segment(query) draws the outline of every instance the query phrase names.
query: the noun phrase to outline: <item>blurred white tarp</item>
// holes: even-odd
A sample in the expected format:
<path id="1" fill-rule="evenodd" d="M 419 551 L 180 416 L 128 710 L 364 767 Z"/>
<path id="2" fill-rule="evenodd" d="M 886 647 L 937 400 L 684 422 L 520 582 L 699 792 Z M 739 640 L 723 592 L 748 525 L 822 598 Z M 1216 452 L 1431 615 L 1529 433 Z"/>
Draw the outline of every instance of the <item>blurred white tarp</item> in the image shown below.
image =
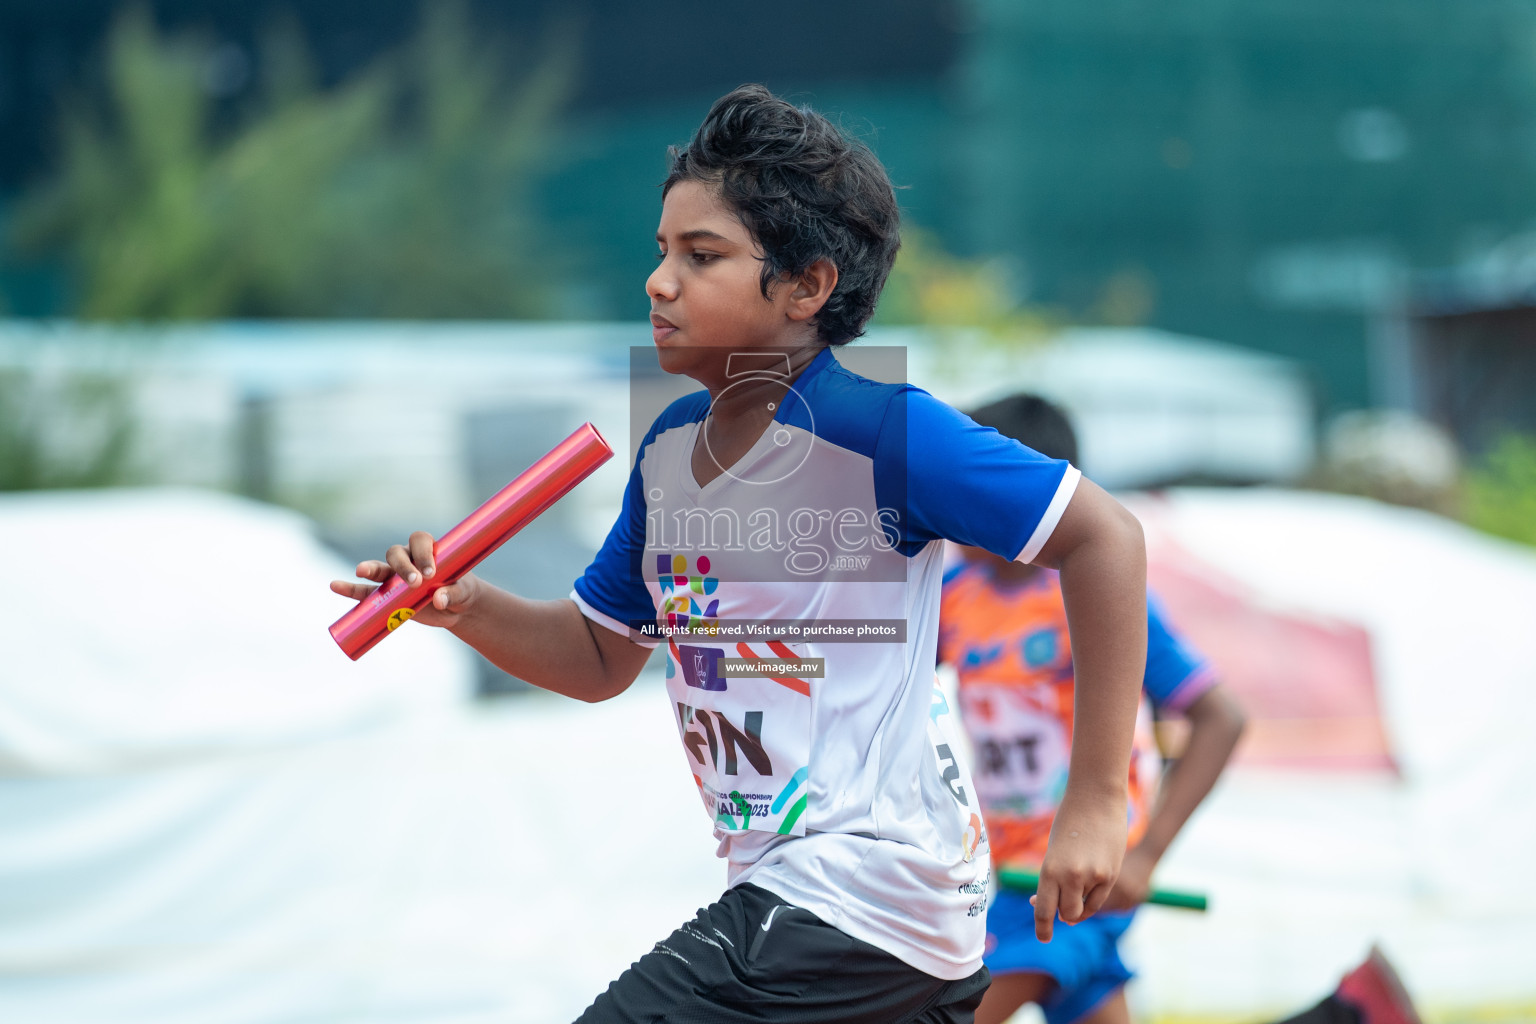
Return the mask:
<path id="1" fill-rule="evenodd" d="M 1061 405 L 1071 416 L 1080 446 L 1080 465 L 1094 481 L 1113 489 L 1161 486 L 1174 481 L 1289 482 L 1304 476 L 1314 457 L 1314 390 L 1300 362 L 1221 342 L 1144 327 L 1062 329 L 1045 344 L 1021 350 L 982 342 L 946 349 L 895 328 L 873 340 L 909 345 L 913 380 L 960 409 L 969 409 L 1019 391 L 1035 392 Z"/>
<path id="2" fill-rule="evenodd" d="M 345 606 L 325 585 L 349 570 L 317 545 L 303 519 L 248 503 L 187 491 L 0 498 L 13 584 L 0 602 L 0 1020 L 44 1024 L 222 1024 L 226 1022 L 545 1022 L 571 1019 L 616 973 L 718 892 L 724 881 L 659 685 L 648 674 L 626 695 L 596 707 L 539 695 L 478 709 L 465 703 L 471 667 L 451 638 L 412 625 L 354 665 L 336 650 L 323 629 Z M 1367 631 L 1395 772 L 1235 768 L 1171 853 L 1160 883 L 1210 892 L 1210 915 L 1148 909 L 1133 932 L 1131 953 L 1143 973 L 1132 999 L 1150 1017 L 1259 1019 L 1309 1006 L 1378 939 L 1426 1009 L 1536 1004 L 1536 895 L 1524 882 L 1536 842 L 1536 746 L 1528 737 L 1536 712 L 1536 556 L 1430 516 L 1327 495 L 1184 491 L 1139 503 L 1155 560 L 1176 549 L 1277 609 L 1357 623 Z"/>
<path id="3" fill-rule="evenodd" d="M 1240 766 L 1232 770 L 1171 851 L 1160 882 L 1210 892 L 1209 915 L 1149 909 L 1132 932 L 1134 960 L 1143 970 L 1136 1002 L 1159 1015 L 1230 1018 L 1295 1012 L 1331 989 L 1345 969 L 1379 941 L 1424 1009 L 1436 1017 L 1518 1019 L 1536 1009 L 1536 892 L 1526 883 L 1536 846 L 1536 742 L 1536 553 L 1429 514 L 1352 498 L 1299 492 L 1188 490 L 1131 503 L 1146 527 L 1153 585 L 1171 556 L 1212 568 L 1256 606 L 1329 625 L 1356 624 L 1368 634 L 1384 725 L 1397 771 L 1285 771 Z"/>
<path id="4" fill-rule="evenodd" d="M 412 636 L 386 659 L 348 665 L 323 628 L 346 604 L 326 589 L 328 580 L 351 572 L 316 541 L 306 520 L 291 512 L 203 491 L 98 491 L 13 495 L 0 500 L 0 520 L 18 583 L 4 599 L 5 654 L 0 722 L 0 766 L 28 775 L 126 769 L 208 753 L 224 754 L 327 738 L 459 702 L 466 686 L 460 653 L 447 637 Z"/>
<path id="5" fill-rule="evenodd" d="M 0 1020 L 40 1024 L 217 1024 L 221 1022 L 556 1021 L 573 1017 L 620 970 L 722 886 L 706 824 L 682 772 L 662 690 L 645 679 L 627 696 L 597 707 L 533 696 L 487 712 L 467 703 L 473 672 L 465 649 L 444 633 L 410 626 L 354 665 L 324 630 L 348 605 L 326 587 L 351 569 L 317 544 L 306 521 L 292 513 L 205 492 L 114 492 L 0 496 L 0 523 L 16 584 L 0 602 Z"/>
<path id="6" fill-rule="evenodd" d="M 517 411 L 563 426 L 591 419 L 619 451 L 627 451 L 631 345 L 650 351 L 649 325 L 642 323 L 262 321 L 162 326 L 132 326 L 0 319 L 0 374 L 18 372 L 37 396 L 78 375 L 106 375 L 121 387 L 134 416 L 128 462 L 137 480 L 157 484 L 233 488 L 308 510 L 331 527 L 363 530 L 456 521 L 464 508 L 485 497 L 465 456 L 480 415 Z M 962 409 L 1017 391 L 1031 390 L 1062 404 L 1075 420 L 1085 472 L 1103 486 L 1122 489 L 1185 481 L 1290 482 L 1305 474 L 1314 456 L 1314 388 L 1300 362 L 1221 342 L 1143 327 L 1063 329 L 1040 345 L 1000 344 L 980 331 L 878 326 L 839 357 L 861 372 L 873 372 L 859 352 L 872 348 L 903 349 L 908 379 Z M 628 460 L 614 459 L 558 509 L 595 548 L 612 522 L 612 501 L 627 481 Z M 40 434 L 56 443 L 79 442 L 82 424 L 53 402 Z M 409 407 L 394 400 L 402 380 L 413 388 Z"/>

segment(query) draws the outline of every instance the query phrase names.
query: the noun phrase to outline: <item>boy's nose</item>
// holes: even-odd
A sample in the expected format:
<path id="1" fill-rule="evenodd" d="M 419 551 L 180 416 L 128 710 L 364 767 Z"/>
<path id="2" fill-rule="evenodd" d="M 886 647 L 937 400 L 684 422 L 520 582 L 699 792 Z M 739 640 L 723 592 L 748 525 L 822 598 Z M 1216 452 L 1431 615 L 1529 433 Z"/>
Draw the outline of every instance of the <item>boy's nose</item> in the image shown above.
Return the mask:
<path id="1" fill-rule="evenodd" d="M 670 272 L 667 261 L 663 260 L 656 268 L 648 278 L 646 284 L 646 292 L 649 298 L 669 301 L 675 299 L 677 294 L 677 283 L 674 275 Z"/>

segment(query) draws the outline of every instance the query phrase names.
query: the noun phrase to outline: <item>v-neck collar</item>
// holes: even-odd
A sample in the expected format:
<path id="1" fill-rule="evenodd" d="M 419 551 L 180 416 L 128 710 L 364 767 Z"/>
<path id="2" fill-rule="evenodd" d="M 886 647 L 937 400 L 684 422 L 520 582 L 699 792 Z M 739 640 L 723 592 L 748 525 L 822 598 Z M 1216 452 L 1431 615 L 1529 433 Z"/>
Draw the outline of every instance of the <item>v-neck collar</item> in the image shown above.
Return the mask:
<path id="1" fill-rule="evenodd" d="M 734 478 L 734 473 L 761 456 L 768 446 L 772 445 L 773 425 L 782 423 L 803 401 L 803 390 L 812 378 L 830 366 L 838 365 L 830 345 L 824 347 L 793 381 L 774 413 L 773 418 L 753 445 L 731 466 L 724 469 L 707 484 L 699 486 L 692 469 L 692 454 L 708 416 L 707 409 L 704 417 L 694 422 L 685 447 L 687 455 L 682 461 L 679 474 L 682 492 L 695 504 L 715 494 Z"/>

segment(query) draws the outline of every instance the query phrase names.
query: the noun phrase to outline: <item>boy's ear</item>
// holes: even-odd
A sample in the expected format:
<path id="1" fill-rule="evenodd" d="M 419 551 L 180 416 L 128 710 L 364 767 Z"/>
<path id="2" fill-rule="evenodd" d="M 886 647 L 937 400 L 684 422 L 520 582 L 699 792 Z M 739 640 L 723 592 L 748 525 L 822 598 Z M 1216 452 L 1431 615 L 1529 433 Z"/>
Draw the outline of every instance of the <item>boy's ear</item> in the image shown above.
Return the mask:
<path id="1" fill-rule="evenodd" d="M 829 298 L 837 283 L 839 276 L 836 265 L 828 259 L 823 258 L 815 262 L 796 279 L 788 297 L 787 315 L 793 320 L 808 320 L 817 314 Z"/>

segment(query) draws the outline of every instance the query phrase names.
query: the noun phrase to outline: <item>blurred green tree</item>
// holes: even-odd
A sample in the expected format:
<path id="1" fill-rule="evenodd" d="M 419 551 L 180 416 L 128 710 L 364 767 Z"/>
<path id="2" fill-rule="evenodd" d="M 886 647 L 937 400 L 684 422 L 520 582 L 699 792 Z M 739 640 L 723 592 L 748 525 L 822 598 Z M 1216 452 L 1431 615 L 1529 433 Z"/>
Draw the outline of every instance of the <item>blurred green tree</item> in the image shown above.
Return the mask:
<path id="1" fill-rule="evenodd" d="M 1490 533 L 1536 546 L 1536 437 L 1512 433 L 1505 435 L 1467 476 L 1465 487 L 1465 516 L 1469 524 Z"/>
<path id="2" fill-rule="evenodd" d="M 558 26 L 533 48 L 475 34 L 461 2 L 424 5 L 420 30 L 408 44 L 331 89 L 319 87 L 302 38 L 292 24 L 272 28 L 260 47 L 260 93 L 227 130 L 218 131 L 203 80 L 211 47 L 205 38 L 159 35 L 145 10 L 128 11 L 115 25 L 107 45 L 105 104 L 74 98 L 63 109 L 58 174 L 22 197 L 15 210 L 13 243 L 28 255 L 63 254 L 76 276 L 76 316 L 103 319 L 164 320 L 246 317 L 510 317 L 543 315 L 552 260 L 531 209 L 530 190 L 553 156 L 556 118 L 572 88 L 575 34 Z"/>
<path id="3" fill-rule="evenodd" d="M 902 231 L 902 245 L 883 292 L 874 320 L 878 324 L 919 326 L 924 328 L 953 356 L 977 344 L 1006 351 L 1040 344 L 1061 328 L 1063 322 L 1049 311 L 1029 306 L 1019 299 L 1012 269 L 1004 259 L 962 258 L 949 253 L 931 232 L 909 226 Z"/>
<path id="4" fill-rule="evenodd" d="M 134 431 L 128 393 L 119 379 L 106 374 L 77 375 L 61 378 L 13 371 L 0 371 L 0 492 L 60 488 L 89 488 L 133 483 L 135 478 L 129 458 Z"/>

